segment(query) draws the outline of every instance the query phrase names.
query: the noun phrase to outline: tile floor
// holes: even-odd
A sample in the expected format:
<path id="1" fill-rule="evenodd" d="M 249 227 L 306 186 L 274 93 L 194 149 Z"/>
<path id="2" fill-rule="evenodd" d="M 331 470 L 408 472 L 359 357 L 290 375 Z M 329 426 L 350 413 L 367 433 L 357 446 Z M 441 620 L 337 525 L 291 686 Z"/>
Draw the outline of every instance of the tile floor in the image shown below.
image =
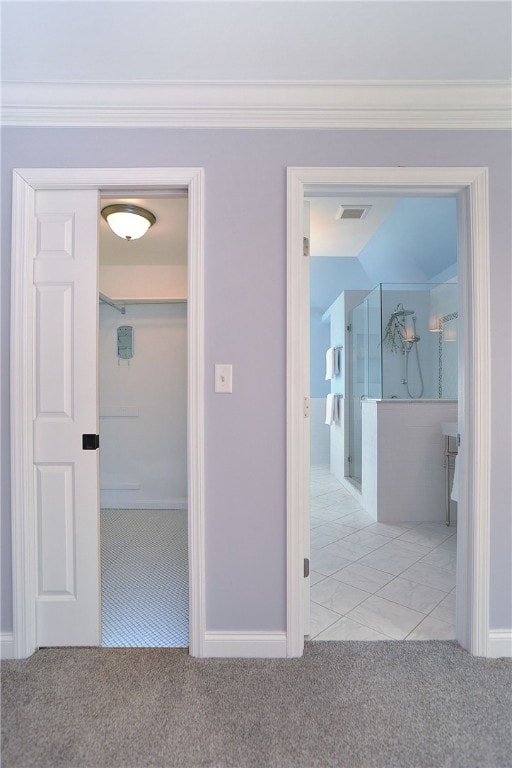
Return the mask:
<path id="1" fill-rule="evenodd" d="M 447 527 L 444 523 L 412 523 L 389 524 L 374 522 L 357 501 L 330 473 L 328 466 L 312 466 L 311 471 L 311 626 L 310 640 L 380 640 L 399 639 L 422 640 L 455 638 L 455 602 L 456 526 Z"/>
<path id="2" fill-rule="evenodd" d="M 180 510 L 147 510 L 103 509 L 101 515 L 102 626 L 102 645 L 109 647 L 188 647 L 188 577 L 187 512 Z"/>

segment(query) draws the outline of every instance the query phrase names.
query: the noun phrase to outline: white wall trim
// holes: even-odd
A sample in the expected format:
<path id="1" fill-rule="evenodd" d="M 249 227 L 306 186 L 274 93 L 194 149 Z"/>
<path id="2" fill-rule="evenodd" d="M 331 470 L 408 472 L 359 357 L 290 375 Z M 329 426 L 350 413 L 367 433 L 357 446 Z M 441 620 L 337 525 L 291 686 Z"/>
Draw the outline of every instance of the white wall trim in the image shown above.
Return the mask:
<path id="1" fill-rule="evenodd" d="M 218 658 L 279 658 L 286 657 L 286 632 L 226 632 L 208 631 L 205 636 L 204 645 L 205 657 Z"/>
<path id="2" fill-rule="evenodd" d="M 287 273 L 287 627 L 288 632 L 287 655 L 297 656 L 303 653 L 304 607 L 301 600 L 302 568 L 303 558 L 310 555 L 305 550 L 302 533 L 309 506 L 306 481 L 310 468 L 305 466 L 303 398 L 309 394 L 309 349 L 304 342 L 303 317 L 309 317 L 308 260 L 303 257 L 303 202 L 305 188 L 334 186 L 344 188 L 347 194 L 384 192 L 405 195 L 457 194 L 461 222 L 467 225 L 460 256 L 463 329 L 461 340 L 463 365 L 459 407 L 460 418 L 462 475 L 465 479 L 458 511 L 458 544 L 457 601 L 458 607 L 457 640 L 474 655 L 487 656 L 489 626 L 490 488 L 490 302 L 488 196 L 488 173 L 486 168 L 381 168 L 288 168 Z"/>
<path id="3" fill-rule="evenodd" d="M 187 188 L 189 201 L 188 262 L 189 266 L 188 301 L 188 470 L 189 505 L 188 541 L 189 549 L 189 651 L 192 656 L 202 656 L 205 626 L 204 465 L 204 171 L 200 168 L 121 168 L 51 169 L 14 169 L 13 176 L 12 299 L 11 306 L 11 404 L 12 490 L 13 606 L 13 641 L 15 658 L 28 657 L 37 647 L 35 612 L 36 593 L 35 574 L 36 557 L 33 476 L 33 432 L 32 417 L 33 389 L 32 334 L 33 320 L 31 267 L 35 245 L 34 198 L 36 190 L 59 189 L 123 189 L 149 187 L 153 189 Z"/>
<path id="4" fill-rule="evenodd" d="M 15 659 L 14 650 L 14 642 L 12 633 L 0 633 L 0 659 L 2 660 Z"/>
<path id="5" fill-rule="evenodd" d="M 506 657 L 508 658 L 512 657 L 512 629 L 493 629 L 495 630 L 490 630 L 488 638 L 488 648 L 487 657 L 492 658 Z"/>
<path id="6" fill-rule="evenodd" d="M 506 81 L 441 81 L 437 80 L 395 81 L 324 81 L 98 81 L 4 82 L 2 88 L 2 124 L 33 126 L 79 126 L 235 128 L 416 129 L 456 129 L 460 130 L 511 129 L 511 100 L 510 83 Z"/>

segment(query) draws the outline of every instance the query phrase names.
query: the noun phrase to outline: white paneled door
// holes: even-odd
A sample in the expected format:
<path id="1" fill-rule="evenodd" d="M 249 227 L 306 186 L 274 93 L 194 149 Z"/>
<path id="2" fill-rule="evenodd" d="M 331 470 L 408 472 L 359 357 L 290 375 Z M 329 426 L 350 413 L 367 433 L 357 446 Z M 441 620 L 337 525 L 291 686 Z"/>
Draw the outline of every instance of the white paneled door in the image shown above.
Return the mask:
<path id="1" fill-rule="evenodd" d="M 97 386 L 97 337 L 98 297 L 97 274 L 99 196 L 97 190 L 80 191 L 37 191 L 35 212 L 34 307 L 35 312 L 34 345 L 35 352 L 34 443 L 34 464 L 37 524 L 36 535 L 37 565 L 37 642 L 38 646 L 99 645 L 101 638 L 99 555 L 98 451 L 95 447 L 95 437 L 98 433 Z"/>

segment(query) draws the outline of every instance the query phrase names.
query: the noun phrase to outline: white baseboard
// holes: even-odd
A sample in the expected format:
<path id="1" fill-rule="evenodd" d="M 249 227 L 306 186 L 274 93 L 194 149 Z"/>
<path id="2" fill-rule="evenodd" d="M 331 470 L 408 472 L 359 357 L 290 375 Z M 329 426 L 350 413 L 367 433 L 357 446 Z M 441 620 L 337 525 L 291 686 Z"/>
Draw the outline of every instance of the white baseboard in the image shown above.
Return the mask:
<path id="1" fill-rule="evenodd" d="M 231 658 L 285 658 L 287 654 L 286 632 L 216 632 L 205 632 L 204 651 L 204 658 Z"/>
<path id="2" fill-rule="evenodd" d="M 2 660 L 13 659 L 14 657 L 14 646 L 13 633 L 0 633 L 0 657 Z"/>
<path id="3" fill-rule="evenodd" d="M 101 509 L 131 509 L 154 510 L 166 509 L 173 510 L 188 510 L 188 503 L 186 499 L 173 499 L 161 501 L 141 500 L 122 501 L 120 500 L 107 500 L 101 499 Z"/>
<path id="4" fill-rule="evenodd" d="M 487 657 L 491 658 L 508 657 L 508 658 L 512 657 L 512 629 L 494 629 L 489 631 L 487 649 Z"/>

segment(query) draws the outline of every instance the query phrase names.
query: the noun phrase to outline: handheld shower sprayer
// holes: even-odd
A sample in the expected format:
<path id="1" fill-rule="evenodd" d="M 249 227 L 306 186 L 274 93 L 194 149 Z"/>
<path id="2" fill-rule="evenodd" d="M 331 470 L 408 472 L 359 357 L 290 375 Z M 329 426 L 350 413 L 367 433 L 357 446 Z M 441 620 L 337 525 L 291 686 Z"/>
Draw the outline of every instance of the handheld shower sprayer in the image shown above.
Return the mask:
<path id="1" fill-rule="evenodd" d="M 421 398 L 424 391 L 424 383 L 421 368 L 418 349 L 418 342 L 421 340 L 417 333 L 416 326 L 416 322 L 417 318 L 414 310 L 405 309 L 400 302 L 393 311 L 386 327 L 385 333 L 383 341 L 390 347 L 391 351 L 396 352 L 401 351 L 404 356 L 404 374 L 402 379 L 402 383 L 406 388 L 408 396 L 412 399 Z M 416 359 L 420 384 L 420 393 L 414 398 L 410 391 L 408 379 L 409 371 L 409 355 L 414 346 L 415 347 Z M 405 317 L 412 316 L 412 334 L 408 333 Z"/>

